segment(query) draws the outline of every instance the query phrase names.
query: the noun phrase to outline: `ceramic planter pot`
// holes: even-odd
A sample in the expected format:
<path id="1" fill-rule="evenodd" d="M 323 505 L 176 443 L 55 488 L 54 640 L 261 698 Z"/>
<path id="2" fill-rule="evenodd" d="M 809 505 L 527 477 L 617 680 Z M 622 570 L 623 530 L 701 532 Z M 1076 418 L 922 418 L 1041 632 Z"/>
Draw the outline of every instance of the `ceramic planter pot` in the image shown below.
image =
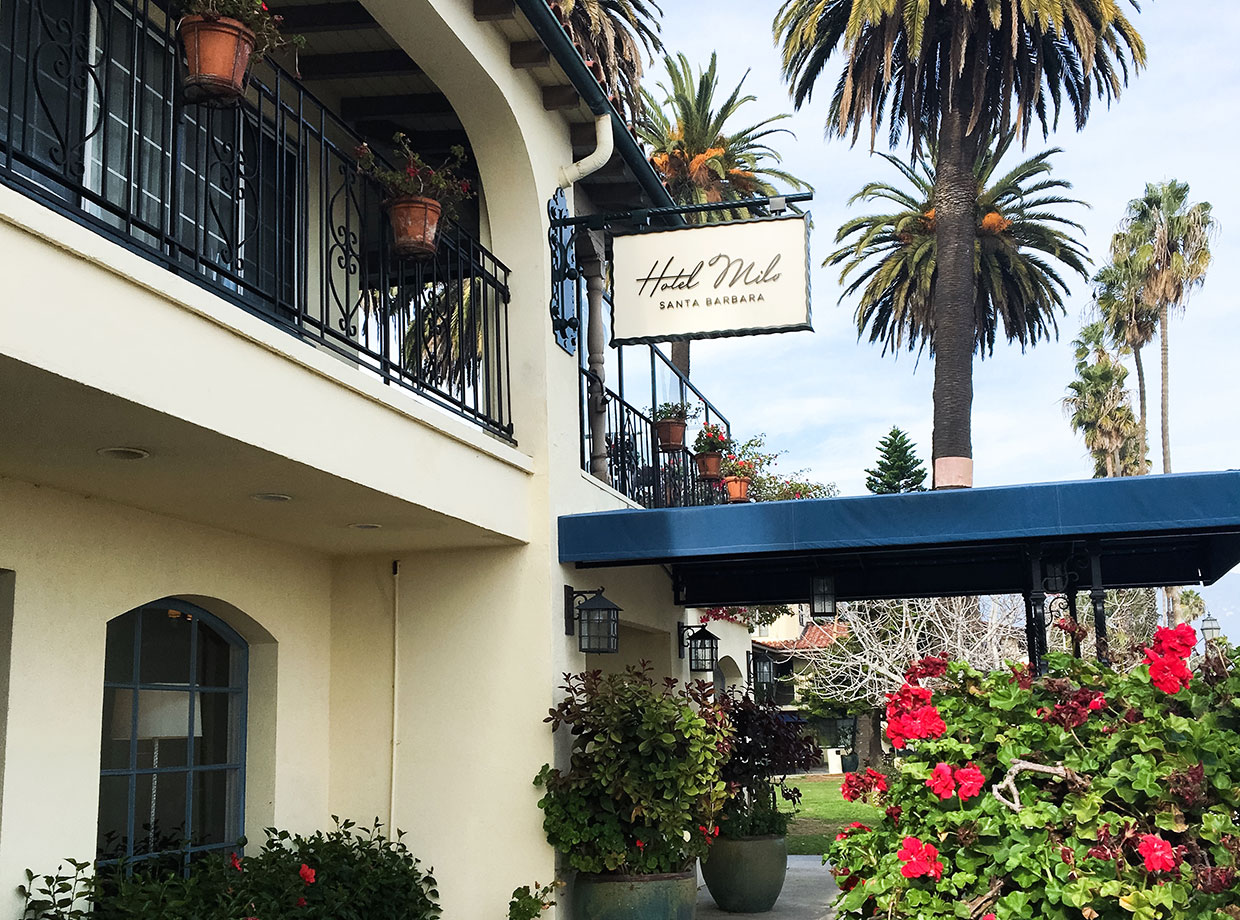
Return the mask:
<path id="1" fill-rule="evenodd" d="M 577 874 L 572 893 L 573 917 L 577 920 L 694 920 L 697 895 L 697 880 L 695 871 L 674 874 L 633 876 Z"/>
<path id="2" fill-rule="evenodd" d="M 744 502 L 748 501 L 748 492 L 751 481 L 749 477 L 726 476 L 722 480 L 728 492 L 728 498 L 729 502 Z"/>
<path id="3" fill-rule="evenodd" d="M 721 472 L 722 452 L 704 452 L 695 455 L 694 459 L 697 466 L 699 479 L 713 481 L 721 478 Z"/>
<path id="4" fill-rule="evenodd" d="M 409 196 L 391 199 L 386 203 L 393 233 L 393 248 L 399 257 L 413 257 L 434 255 L 437 249 L 437 233 L 442 210 L 440 202 L 430 198 Z"/>
<path id="5" fill-rule="evenodd" d="M 702 862 L 702 876 L 712 897 L 722 910 L 734 913 L 761 913 L 771 910 L 778 898 L 785 880 L 787 865 L 786 836 L 762 836 L 734 839 L 720 837 L 711 845 L 709 856 Z"/>
<path id="6" fill-rule="evenodd" d="M 679 450 L 683 448 L 686 423 L 685 419 L 663 419 L 655 422 L 656 434 L 660 449 L 664 451 Z"/>
<path id="7" fill-rule="evenodd" d="M 187 70 L 184 84 L 187 100 L 198 102 L 225 102 L 239 98 L 243 92 L 246 75 L 255 46 L 254 32 L 237 20 L 225 17 L 210 19 L 197 15 L 183 17 L 178 27 L 182 44 L 185 50 Z"/>

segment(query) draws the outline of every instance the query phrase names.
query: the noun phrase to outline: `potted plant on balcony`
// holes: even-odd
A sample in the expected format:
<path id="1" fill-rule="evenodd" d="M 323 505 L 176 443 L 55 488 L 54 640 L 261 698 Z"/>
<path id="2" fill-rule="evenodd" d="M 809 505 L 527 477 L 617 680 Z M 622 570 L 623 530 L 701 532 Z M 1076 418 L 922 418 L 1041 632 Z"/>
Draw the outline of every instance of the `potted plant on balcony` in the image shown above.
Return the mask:
<path id="1" fill-rule="evenodd" d="M 244 91 L 245 79 L 252 62 L 278 47 L 303 44 L 303 36 L 284 36 L 279 29 L 283 18 L 271 12 L 263 0 L 183 0 L 181 7 L 182 16 L 176 28 L 185 53 L 186 71 L 184 87 L 186 97 L 190 102 L 226 103 L 236 100 Z"/>
<path id="2" fill-rule="evenodd" d="M 707 423 L 698 432 L 693 446 L 695 463 L 698 469 L 698 479 L 712 481 L 720 479 L 723 452 L 731 448 L 731 440 L 725 428 L 720 424 Z"/>
<path id="3" fill-rule="evenodd" d="M 674 678 L 655 683 L 647 661 L 622 673 L 604 675 L 598 670 L 566 677 L 565 697 L 549 716 L 553 731 L 566 727 L 571 735 L 571 757 L 565 771 L 545 765 L 534 781 L 546 791 L 539 803 L 548 840 L 577 872 L 571 899 L 576 920 L 692 920 L 696 898 L 695 860 L 706 852 L 717 835 L 715 819 L 727 795 L 720 771 L 730 746 L 727 721 L 710 685 L 700 681 L 679 688 Z"/>
<path id="4" fill-rule="evenodd" d="M 700 408 L 684 402 L 665 402 L 655 407 L 652 414 L 659 448 L 664 451 L 683 450 L 686 425 L 688 420 L 696 418 L 700 413 Z"/>
<path id="5" fill-rule="evenodd" d="M 724 454 L 721 465 L 724 485 L 727 489 L 729 502 L 745 502 L 749 500 L 748 495 L 750 485 L 757 470 L 757 465 L 754 460 L 730 452 Z"/>
<path id="6" fill-rule="evenodd" d="M 398 131 L 393 138 L 395 152 L 404 163 L 403 167 L 394 169 L 382 164 L 366 143 L 356 149 L 359 171 L 379 184 L 387 195 L 385 206 L 388 212 L 394 239 L 393 248 L 398 257 L 433 256 L 437 249 L 438 231 L 442 217 L 454 217 L 457 204 L 475 194 L 470 181 L 458 175 L 465 162 L 465 149 L 459 145 L 450 148 L 450 157 L 438 167 L 431 167 L 411 146 L 407 135 Z"/>
<path id="7" fill-rule="evenodd" d="M 795 812 L 780 809 L 781 801 L 796 805 L 800 800 L 799 790 L 786 784 L 788 774 L 801 773 L 821 763 L 822 752 L 815 741 L 803 732 L 803 721 L 789 718 L 773 703 L 757 701 L 751 694 L 729 693 L 722 701 L 733 731 L 732 753 L 722 772 L 730 793 L 720 822 L 721 834 L 702 863 L 702 875 L 716 904 L 727 912 L 758 913 L 770 910 L 778 899 L 786 873 L 787 857 L 786 834 L 789 821 Z"/>

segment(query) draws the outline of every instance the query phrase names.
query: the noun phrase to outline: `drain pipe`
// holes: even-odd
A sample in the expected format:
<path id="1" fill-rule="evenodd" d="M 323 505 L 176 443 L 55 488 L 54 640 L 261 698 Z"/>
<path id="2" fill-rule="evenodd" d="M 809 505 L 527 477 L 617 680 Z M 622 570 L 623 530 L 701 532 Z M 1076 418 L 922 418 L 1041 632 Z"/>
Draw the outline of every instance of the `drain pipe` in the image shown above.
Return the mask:
<path id="1" fill-rule="evenodd" d="M 612 128 L 612 119 L 610 114 L 602 114 L 595 117 L 596 146 L 594 151 L 583 159 L 561 167 L 559 174 L 559 186 L 566 190 L 578 181 L 599 170 L 609 162 L 615 150 L 614 135 Z"/>
<path id="2" fill-rule="evenodd" d="M 400 564 L 399 560 L 392 560 L 392 587 L 393 591 L 392 612 L 392 660 L 391 741 L 389 771 L 390 789 L 388 823 L 388 838 L 394 840 L 396 834 L 395 815 L 397 792 L 398 713 L 399 683 L 399 596 L 400 584 L 399 580 Z"/>

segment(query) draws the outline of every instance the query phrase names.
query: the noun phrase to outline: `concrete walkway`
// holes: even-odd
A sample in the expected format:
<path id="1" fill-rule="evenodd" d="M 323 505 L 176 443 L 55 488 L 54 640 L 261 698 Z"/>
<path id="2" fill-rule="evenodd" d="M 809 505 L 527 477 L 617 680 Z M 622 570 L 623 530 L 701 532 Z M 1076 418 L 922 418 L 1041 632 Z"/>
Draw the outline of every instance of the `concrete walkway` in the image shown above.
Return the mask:
<path id="1" fill-rule="evenodd" d="M 829 905 L 838 893 L 838 888 L 827 867 L 822 864 L 820 856 L 788 856 L 788 869 L 785 884 L 777 902 L 770 912 L 759 914 L 740 914 L 728 913 L 718 908 L 699 876 L 699 892 L 696 915 L 697 920 L 764 918 L 768 920 L 829 920 L 832 916 Z"/>

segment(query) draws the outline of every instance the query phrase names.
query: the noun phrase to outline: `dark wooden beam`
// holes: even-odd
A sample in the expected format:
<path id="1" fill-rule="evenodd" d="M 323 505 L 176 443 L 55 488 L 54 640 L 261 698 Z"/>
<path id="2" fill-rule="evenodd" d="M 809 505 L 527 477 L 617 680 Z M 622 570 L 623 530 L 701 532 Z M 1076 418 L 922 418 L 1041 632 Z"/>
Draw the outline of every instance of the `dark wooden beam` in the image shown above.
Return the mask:
<path id="1" fill-rule="evenodd" d="M 477 21 L 502 21 L 514 19 L 516 14 L 515 3 L 511 0 L 474 0 L 474 16 Z"/>
<path id="2" fill-rule="evenodd" d="M 458 145 L 469 148 L 468 138 L 463 130 L 424 130 L 410 129 L 394 121 L 385 118 L 355 122 L 352 128 L 366 140 L 388 144 L 396 132 L 401 131 L 408 135 L 412 146 L 415 150 L 422 151 L 426 150 L 446 152 L 453 146 Z"/>
<path id="3" fill-rule="evenodd" d="M 522 69 L 529 69 L 549 65 L 550 57 L 548 50 L 540 41 L 521 41 L 510 44 L 510 63 L 513 68 Z"/>
<path id="4" fill-rule="evenodd" d="M 574 87 L 561 85 L 543 87 L 542 92 L 544 109 L 551 111 L 574 108 L 580 103 L 580 98 Z"/>
<path id="5" fill-rule="evenodd" d="M 576 150 L 592 151 L 596 144 L 596 136 L 595 125 L 588 123 L 571 123 L 569 127 L 571 146 Z"/>
<path id="6" fill-rule="evenodd" d="M 291 34 L 298 34 L 369 29 L 378 28 L 377 23 L 361 3 L 354 0 L 342 0 L 323 4 L 283 5 L 272 8 L 272 12 L 283 17 L 282 28 Z"/>
<path id="7" fill-rule="evenodd" d="M 347 121 L 358 121 L 372 119 L 419 115 L 449 115 L 455 113 L 446 96 L 436 93 L 419 93 L 382 96 L 348 97 L 341 99 L 340 109 L 342 117 Z"/>
<path id="8" fill-rule="evenodd" d="M 299 56 L 299 68 L 302 80 L 344 79 L 358 77 L 408 75 L 417 75 L 422 71 L 402 49 L 389 49 L 379 51 L 353 52 L 326 54 L 303 54 Z"/>

